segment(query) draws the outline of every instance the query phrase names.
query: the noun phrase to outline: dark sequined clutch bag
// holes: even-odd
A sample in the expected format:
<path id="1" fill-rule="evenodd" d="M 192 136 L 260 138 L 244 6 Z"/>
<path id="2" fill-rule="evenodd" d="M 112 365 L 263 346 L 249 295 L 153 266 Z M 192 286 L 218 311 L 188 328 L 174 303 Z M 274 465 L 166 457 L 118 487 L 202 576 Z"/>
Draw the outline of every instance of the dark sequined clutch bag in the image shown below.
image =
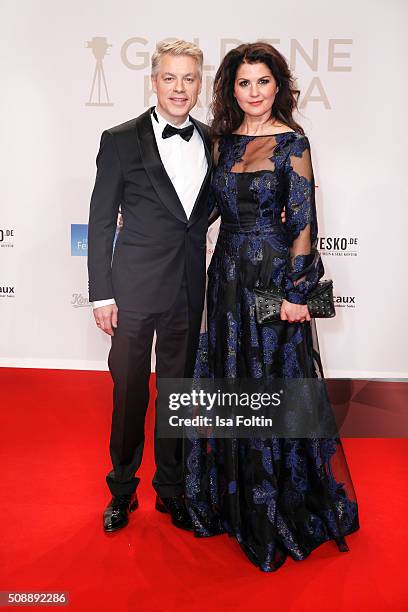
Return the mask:
<path id="1" fill-rule="evenodd" d="M 280 320 L 280 309 L 285 295 L 281 288 L 274 286 L 266 290 L 254 288 L 255 298 L 256 319 L 259 324 Z M 311 317 L 318 318 L 330 318 L 335 316 L 335 311 L 333 295 L 333 280 L 326 280 L 318 283 L 316 287 L 309 295 L 307 299 L 307 305 Z"/>

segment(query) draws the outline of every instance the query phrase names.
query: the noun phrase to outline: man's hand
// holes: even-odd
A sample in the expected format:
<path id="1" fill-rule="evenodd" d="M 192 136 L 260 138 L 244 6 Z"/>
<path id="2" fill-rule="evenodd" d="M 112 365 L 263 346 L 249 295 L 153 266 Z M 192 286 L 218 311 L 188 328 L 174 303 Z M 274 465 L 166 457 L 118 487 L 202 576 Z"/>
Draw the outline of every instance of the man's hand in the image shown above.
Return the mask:
<path id="1" fill-rule="evenodd" d="M 307 305 L 294 304 L 284 299 L 282 303 L 280 314 L 281 316 L 281 320 L 286 320 L 290 323 L 309 321 L 311 320 Z"/>
<path id="2" fill-rule="evenodd" d="M 285 207 L 284 207 L 281 212 L 281 219 L 282 223 L 285 223 L 286 219 L 285 211 L 286 211 Z"/>
<path id="3" fill-rule="evenodd" d="M 109 335 L 113 336 L 114 332 L 112 328 L 117 328 L 118 310 L 117 305 L 113 304 L 111 305 L 104 306 L 94 309 L 93 311 L 97 327 L 99 328 Z"/>

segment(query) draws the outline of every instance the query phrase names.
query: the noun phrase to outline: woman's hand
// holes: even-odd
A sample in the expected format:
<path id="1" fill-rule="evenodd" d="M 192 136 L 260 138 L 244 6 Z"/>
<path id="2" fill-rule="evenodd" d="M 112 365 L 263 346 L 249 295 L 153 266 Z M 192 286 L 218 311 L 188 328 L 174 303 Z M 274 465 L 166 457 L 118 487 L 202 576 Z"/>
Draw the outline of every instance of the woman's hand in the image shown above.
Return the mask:
<path id="1" fill-rule="evenodd" d="M 286 320 L 290 323 L 309 321 L 311 320 L 307 305 L 303 305 L 292 303 L 284 299 L 281 308 L 280 312 L 281 320 Z"/>

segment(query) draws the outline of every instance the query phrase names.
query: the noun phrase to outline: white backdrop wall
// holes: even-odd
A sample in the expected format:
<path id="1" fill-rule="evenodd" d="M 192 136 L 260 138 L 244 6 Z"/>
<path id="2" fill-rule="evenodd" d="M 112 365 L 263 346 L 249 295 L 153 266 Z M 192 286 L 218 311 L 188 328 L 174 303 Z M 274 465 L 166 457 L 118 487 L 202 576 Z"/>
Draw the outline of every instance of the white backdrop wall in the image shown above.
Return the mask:
<path id="1" fill-rule="evenodd" d="M 138 115 L 155 101 L 149 82 L 149 60 L 158 40 L 175 36 L 198 42 L 205 52 L 204 85 L 199 107 L 192 114 L 205 121 L 213 76 L 223 54 L 241 41 L 269 40 L 289 59 L 301 90 L 301 121 L 311 141 L 317 191 L 320 244 L 327 277 L 334 279 L 337 308 L 336 319 L 318 322 L 319 336 L 327 377 L 406 377 L 408 372 L 405 319 L 407 298 L 406 280 L 407 192 L 406 147 L 408 132 L 404 106 L 408 91 L 406 78 L 408 50 L 405 28 L 408 5 L 404 0 L 344 0 L 340 4 L 317 0 L 294 3 L 271 0 L 223 2 L 164 2 L 105 1 L 3 0 L 1 14 L 1 131 L 0 302 L 1 322 L 0 365 L 55 368 L 104 369 L 111 340 L 95 327 L 87 295 L 86 230 L 77 226 L 71 242 L 71 226 L 87 224 L 89 201 L 95 175 L 95 159 L 102 130 Z M 209 257 L 216 241 L 216 231 L 209 235 Z M 98 78 L 91 93 L 94 72 Z"/>

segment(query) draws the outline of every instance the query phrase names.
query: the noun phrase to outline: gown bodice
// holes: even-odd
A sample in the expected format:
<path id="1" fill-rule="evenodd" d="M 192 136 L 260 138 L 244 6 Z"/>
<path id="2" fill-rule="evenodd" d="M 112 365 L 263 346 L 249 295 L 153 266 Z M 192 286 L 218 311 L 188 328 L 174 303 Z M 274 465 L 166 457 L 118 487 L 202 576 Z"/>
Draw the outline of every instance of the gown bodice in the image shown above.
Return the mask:
<path id="1" fill-rule="evenodd" d="M 290 194 L 292 198 L 291 205 L 296 203 L 293 199 L 299 198 L 299 194 L 289 192 L 291 173 L 296 171 L 291 162 L 294 157 L 301 159 L 305 152 L 309 152 L 309 143 L 307 137 L 295 132 L 284 132 L 269 136 L 247 136 L 234 134 L 221 138 L 219 145 L 219 159 L 213 180 L 213 197 L 219 208 L 223 225 L 244 230 L 262 231 L 272 226 L 281 224 L 280 214 Z M 292 226 L 299 227 L 309 222 L 313 211 L 303 204 L 303 211 L 297 211 L 296 219 L 290 219 Z M 312 175 L 305 162 L 302 168 L 297 168 L 300 172 L 298 182 L 311 190 Z"/>
<path id="2" fill-rule="evenodd" d="M 218 144 L 219 159 L 212 181 L 210 208 L 217 208 L 221 217 L 220 234 L 212 267 L 216 266 L 217 258 L 226 252 L 242 270 L 250 263 L 252 283 L 266 285 L 273 283 L 282 287 L 289 302 L 305 304 L 309 293 L 317 284 L 325 272 L 317 247 L 317 225 L 314 182 L 309 139 L 304 135 L 292 131 L 272 135 L 252 136 L 233 134 L 221 137 Z M 282 224 L 281 213 L 285 207 L 286 221 Z"/>

